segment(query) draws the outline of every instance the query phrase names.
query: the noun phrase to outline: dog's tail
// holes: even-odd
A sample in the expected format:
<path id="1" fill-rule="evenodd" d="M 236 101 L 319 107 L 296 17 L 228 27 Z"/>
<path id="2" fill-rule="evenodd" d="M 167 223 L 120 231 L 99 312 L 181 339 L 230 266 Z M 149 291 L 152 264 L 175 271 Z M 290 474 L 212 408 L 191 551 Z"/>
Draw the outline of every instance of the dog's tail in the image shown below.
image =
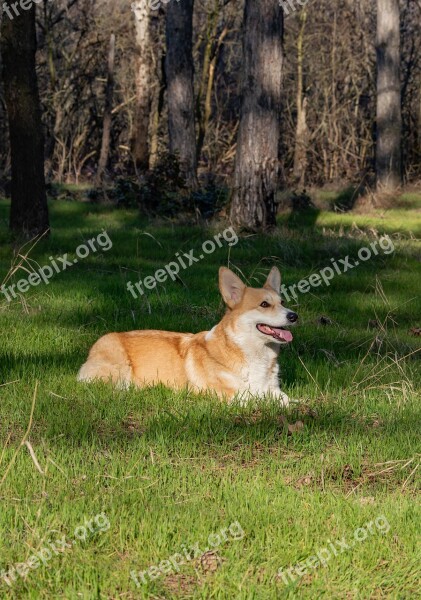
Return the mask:
<path id="1" fill-rule="evenodd" d="M 83 364 L 78 373 L 77 380 L 87 382 L 95 380 L 101 380 L 110 381 L 119 386 L 128 387 L 132 381 L 132 368 L 126 351 L 118 333 L 111 333 L 100 338 L 91 348 L 87 361 Z"/>

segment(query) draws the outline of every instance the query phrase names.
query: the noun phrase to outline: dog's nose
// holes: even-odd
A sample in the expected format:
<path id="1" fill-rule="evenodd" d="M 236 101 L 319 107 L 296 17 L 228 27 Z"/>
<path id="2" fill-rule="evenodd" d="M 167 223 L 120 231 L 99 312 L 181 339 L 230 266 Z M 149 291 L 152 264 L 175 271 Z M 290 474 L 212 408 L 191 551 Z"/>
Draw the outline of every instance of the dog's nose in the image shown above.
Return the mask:
<path id="1" fill-rule="evenodd" d="M 298 319 L 298 315 L 294 312 L 290 312 L 287 314 L 287 318 L 291 323 L 295 323 Z"/>

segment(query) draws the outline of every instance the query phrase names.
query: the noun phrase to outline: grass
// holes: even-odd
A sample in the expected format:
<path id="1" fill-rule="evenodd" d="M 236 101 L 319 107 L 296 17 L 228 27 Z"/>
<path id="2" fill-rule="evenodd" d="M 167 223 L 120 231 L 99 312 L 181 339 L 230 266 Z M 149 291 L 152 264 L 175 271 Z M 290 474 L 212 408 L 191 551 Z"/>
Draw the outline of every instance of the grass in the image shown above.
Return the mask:
<path id="1" fill-rule="evenodd" d="M 177 252 L 199 247 L 216 232 L 163 222 L 148 224 L 136 212 L 56 200 L 51 205 L 52 236 L 34 247 L 30 258 L 41 266 L 66 252 L 72 260 L 77 246 L 106 228 L 114 245 L 109 251 L 95 253 L 9 304 L 2 294 L 0 302 L 1 346 L 0 499 L 0 597 L 37 599 L 170 598 L 266 599 L 271 598 L 415 598 L 420 590 L 420 401 L 421 379 L 419 340 L 410 330 L 420 326 L 421 300 L 420 197 L 413 196 L 393 210 L 361 215 L 320 212 L 312 219 L 292 219 L 287 213 L 281 215 L 277 233 L 270 237 L 246 236 L 230 249 L 225 245 L 156 290 L 136 300 L 125 290 L 127 281 L 135 282 L 171 261 Z M 159 388 L 121 391 L 104 384 L 80 385 L 74 380 L 91 344 L 104 332 L 142 328 L 198 331 L 212 328 L 224 311 L 217 291 L 217 268 L 229 263 L 243 272 L 251 286 L 262 282 L 272 263 L 280 266 L 287 286 L 365 247 L 385 231 L 392 236 L 396 253 L 377 256 L 289 304 L 300 313 L 301 326 L 295 330 L 294 343 L 281 353 L 283 390 L 301 402 L 283 413 L 291 424 L 301 419 L 303 426 L 289 436 L 286 423 L 275 406 L 261 403 L 245 408 L 225 405 L 210 397 Z M 219 533 L 218 556 L 207 554 L 153 580 L 148 574 L 138 589 L 129 575 L 161 564 L 175 554 L 193 546 L 200 555 L 218 538 L 208 536 Z M 291 582 L 278 574 L 344 538 L 351 547 Z M 71 545 L 8 586 L 1 574 L 24 562 L 64 536 Z M 0 280 L 8 273 L 12 260 L 7 229 L 8 203 L 0 201 Z M 13 276 L 14 283 L 26 275 L 22 270 Z M 35 397 L 30 433 L 25 437 Z"/>

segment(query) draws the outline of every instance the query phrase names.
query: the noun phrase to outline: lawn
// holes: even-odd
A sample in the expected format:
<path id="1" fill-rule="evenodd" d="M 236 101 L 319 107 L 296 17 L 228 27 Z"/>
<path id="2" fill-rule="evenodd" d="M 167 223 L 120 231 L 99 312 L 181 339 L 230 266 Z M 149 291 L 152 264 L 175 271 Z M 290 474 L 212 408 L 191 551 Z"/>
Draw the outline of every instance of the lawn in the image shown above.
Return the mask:
<path id="1" fill-rule="evenodd" d="M 73 263 L 76 249 L 105 230 L 113 244 L 109 249 L 99 249 L 10 301 L 0 293 L 0 385 L 0 598 L 65 599 L 199 598 L 203 599 L 342 598 L 420 598 L 421 580 L 420 506 L 421 410 L 420 328 L 421 324 L 421 197 L 414 194 L 402 197 L 394 210 L 360 214 L 323 211 L 311 218 L 281 214 L 277 232 L 270 236 L 244 235 L 231 248 L 227 244 L 137 299 L 126 290 L 126 283 L 139 281 L 193 248 L 197 256 L 203 243 L 226 226 L 206 230 L 164 220 L 148 223 L 135 211 L 75 202 L 51 202 L 52 237 L 39 242 L 6 286 L 29 276 L 22 268 L 35 270 L 64 255 Z M 301 317 L 292 344 L 281 352 L 282 389 L 298 401 L 285 411 L 262 401 L 245 407 L 223 404 L 213 397 L 159 388 L 122 391 L 101 383 L 85 385 L 76 382 L 76 374 L 94 340 L 106 332 L 148 328 L 195 332 L 210 329 L 224 313 L 217 286 L 218 266 L 227 265 L 239 269 L 250 285 L 259 286 L 274 263 L 280 268 L 287 287 L 349 256 L 355 259 L 360 248 L 369 248 L 385 232 L 391 237 L 395 252 L 382 252 L 289 302 Z M 0 283 L 18 258 L 12 258 L 7 230 L 8 204 L 0 201 Z"/>

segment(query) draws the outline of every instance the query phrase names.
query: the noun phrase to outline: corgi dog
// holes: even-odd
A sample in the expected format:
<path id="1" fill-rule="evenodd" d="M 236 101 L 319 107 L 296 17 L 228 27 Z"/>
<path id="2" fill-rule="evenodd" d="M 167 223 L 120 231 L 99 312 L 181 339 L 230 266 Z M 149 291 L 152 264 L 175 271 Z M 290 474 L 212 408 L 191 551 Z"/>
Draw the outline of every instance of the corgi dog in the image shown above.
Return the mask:
<path id="1" fill-rule="evenodd" d="M 197 391 L 213 391 L 220 397 L 229 400 L 239 398 L 242 402 L 257 396 L 269 396 L 278 400 L 280 405 L 287 406 L 289 402 L 288 396 L 280 390 L 278 376 L 278 357 L 281 346 L 290 343 L 294 337 L 287 328 L 297 322 L 298 314 L 283 306 L 280 296 L 281 275 L 277 268 L 273 266 L 263 287 L 259 289 L 247 287 L 229 268 L 221 267 L 219 271 L 219 288 L 226 307 L 226 313 L 220 322 L 209 331 L 193 334 L 151 330 L 144 330 L 121 333 L 110 333 L 100 338 L 91 349 L 87 360 L 78 373 L 78 381 L 110 380 L 117 385 L 127 387 L 132 384 L 140 387 L 162 383 L 171 388 L 187 388 Z"/>

